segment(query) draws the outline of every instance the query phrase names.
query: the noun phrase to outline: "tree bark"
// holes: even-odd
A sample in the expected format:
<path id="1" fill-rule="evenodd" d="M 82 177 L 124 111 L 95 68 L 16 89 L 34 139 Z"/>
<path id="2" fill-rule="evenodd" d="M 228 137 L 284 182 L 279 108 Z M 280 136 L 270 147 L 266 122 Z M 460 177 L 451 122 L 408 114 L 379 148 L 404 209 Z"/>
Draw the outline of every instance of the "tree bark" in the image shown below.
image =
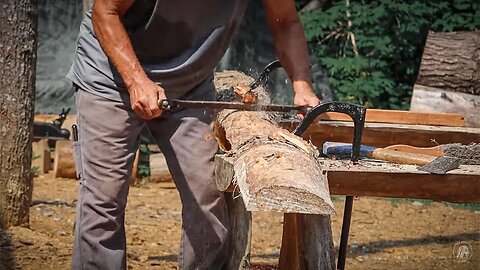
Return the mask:
<path id="1" fill-rule="evenodd" d="M 31 170 L 32 152 L 32 129 L 34 106 L 36 56 L 37 36 L 37 0 L 4 0 L 0 12 L 0 88 L 2 92 L 0 98 L 0 225 L 4 227 L 29 224 L 29 210 L 32 193 L 32 174 Z"/>
<path id="2" fill-rule="evenodd" d="M 480 30 L 473 32 L 429 33 L 425 46 L 419 73 L 416 84 L 450 91 L 467 93 L 476 95 L 480 95 Z"/>

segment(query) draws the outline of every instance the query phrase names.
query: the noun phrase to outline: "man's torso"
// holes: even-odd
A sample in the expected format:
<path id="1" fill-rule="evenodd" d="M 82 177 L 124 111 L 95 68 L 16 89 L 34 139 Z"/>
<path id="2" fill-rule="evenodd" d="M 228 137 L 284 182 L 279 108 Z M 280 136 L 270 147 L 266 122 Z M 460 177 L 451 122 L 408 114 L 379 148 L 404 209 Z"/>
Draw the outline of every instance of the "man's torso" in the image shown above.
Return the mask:
<path id="1" fill-rule="evenodd" d="M 136 0 L 127 11 L 123 19 L 123 23 L 131 40 L 134 50 L 138 58 L 149 78 L 163 86 L 168 97 L 178 97 L 183 95 L 210 76 L 214 68 L 225 52 L 241 20 L 248 0 L 178 0 L 174 1 L 164 0 Z M 81 26 L 76 58 L 72 67 L 67 77 L 81 88 L 88 91 L 113 100 L 125 99 L 120 96 L 126 95 L 125 87 L 121 78 L 102 50 L 94 34 L 91 18 L 91 12 L 88 12 Z"/>

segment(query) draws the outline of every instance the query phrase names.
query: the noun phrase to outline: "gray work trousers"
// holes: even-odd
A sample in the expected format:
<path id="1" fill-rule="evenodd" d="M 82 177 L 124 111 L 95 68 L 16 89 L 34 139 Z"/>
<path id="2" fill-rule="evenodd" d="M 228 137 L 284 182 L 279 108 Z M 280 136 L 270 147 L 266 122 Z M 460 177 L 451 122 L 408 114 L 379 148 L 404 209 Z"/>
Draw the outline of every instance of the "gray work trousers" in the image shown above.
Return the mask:
<path id="1" fill-rule="evenodd" d="M 213 114 L 202 109 L 188 109 L 175 112 L 169 112 L 156 119 L 146 121 L 138 117 L 132 110 L 128 102 L 119 102 L 106 99 L 82 90 L 77 90 L 76 94 L 78 137 L 73 146 L 75 154 L 77 170 L 80 185 L 77 206 L 75 237 L 73 248 L 72 269 L 80 269 L 119 270 L 126 269 L 126 245 L 124 221 L 130 177 L 135 154 L 139 144 L 139 134 L 146 124 L 166 158 L 168 166 L 180 195 L 182 206 L 182 240 L 179 256 L 179 269 L 221 269 L 224 263 L 228 244 L 228 217 L 223 193 L 218 191 L 214 182 L 213 157 L 217 150 L 217 144 L 213 135 L 211 125 Z M 216 93 L 210 80 L 199 87 L 209 87 L 212 91 L 203 89 L 201 97 L 195 96 L 196 89 L 189 98 L 212 99 Z M 162 198 L 158 198 L 158 203 L 162 204 Z"/>

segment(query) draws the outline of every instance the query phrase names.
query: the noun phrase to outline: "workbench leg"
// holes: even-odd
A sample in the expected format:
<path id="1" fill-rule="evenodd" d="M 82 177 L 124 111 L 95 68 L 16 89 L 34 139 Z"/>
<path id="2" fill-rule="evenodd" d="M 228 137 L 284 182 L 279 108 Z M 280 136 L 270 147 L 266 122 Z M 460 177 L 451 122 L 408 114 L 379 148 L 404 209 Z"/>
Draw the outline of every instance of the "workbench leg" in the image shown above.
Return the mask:
<path id="1" fill-rule="evenodd" d="M 251 233 L 252 235 L 252 217 L 251 212 L 246 211 L 242 197 L 236 193 L 225 193 L 226 202 L 229 213 L 230 225 L 230 234 L 229 251 L 225 265 L 223 269 L 226 270 L 245 270 L 250 269 Z"/>
<path id="2" fill-rule="evenodd" d="M 335 270 L 335 253 L 332 236 L 330 216 L 322 215 L 292 214 L 284 214 L 284 221 L 282 243 L 279 262 L 279 270 L 322 270 L 326 269 L 331 270 Z"/>

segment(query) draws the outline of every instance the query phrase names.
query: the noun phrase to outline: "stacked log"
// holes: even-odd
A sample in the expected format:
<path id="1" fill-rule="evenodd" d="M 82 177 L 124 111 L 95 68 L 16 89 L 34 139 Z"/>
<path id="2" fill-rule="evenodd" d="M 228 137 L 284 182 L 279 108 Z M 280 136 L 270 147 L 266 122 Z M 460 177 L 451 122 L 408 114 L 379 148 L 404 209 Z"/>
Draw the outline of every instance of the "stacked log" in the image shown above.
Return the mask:
<path id="1" fill-rule="evenodd" d="M 475 127 L 480 127 L 480 31 L 473 32 L 429 33 L 425 46 L 419 73 L 416 83 L 414 87 L 410 110 L 421 112 L 436 112 L 459 113 L 465 115 L 466 126 Z"/>

